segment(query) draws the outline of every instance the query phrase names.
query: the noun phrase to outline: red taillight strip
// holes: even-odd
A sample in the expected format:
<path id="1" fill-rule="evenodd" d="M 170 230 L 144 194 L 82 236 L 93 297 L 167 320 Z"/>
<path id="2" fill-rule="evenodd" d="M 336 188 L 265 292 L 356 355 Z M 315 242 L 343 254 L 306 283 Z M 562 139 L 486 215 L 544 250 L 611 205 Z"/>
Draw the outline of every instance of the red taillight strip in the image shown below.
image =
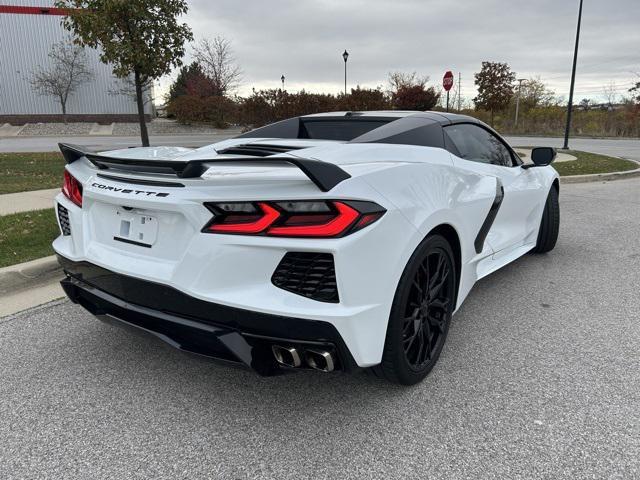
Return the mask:
<path id="1" fill-rule="evenodd" d="M 267 228 L 280 217 L 280 212 L 266 203 L 260 203 L 258 204 L 264 215 L 256 221 L 247 223 L 227 224 L 222 223 L 210 225 L 207 230 L 214 232 L 229 233 L 238 233 L 253 234 L 261 232 Z"/>
<path id="2" fill-rule="evenodd" d="M 311 237 L 331 237 L 339 235 L 343 233 L 360 215 L 358 211 L 342 202 L 333 202 L 338 211 L 338 215 L 328 222 L 318 225 L 296 226 L 286 226 L 272 227 L 267 230 L 267 235 L 284 236 Z"/>
<path id="3" fill-rule="evenodd" d="M 77 206 L 82 207 L 82 186 L 78 180 L 74 177 L 66 170 L 64 172 L 64 182 L 62 190 L 63 194 Z"/>
<path id="4" fill-rule="evenodd" d="M 205 203 L 206 207 L 215 215 L 212 219 L 202 230 L 203 233 L 210 233 L 310 238 L 336 238 L 356 232 L 375 222 L 387 211 L 375 202 L 355 200 L 279 200 L 281 201 Z"/>

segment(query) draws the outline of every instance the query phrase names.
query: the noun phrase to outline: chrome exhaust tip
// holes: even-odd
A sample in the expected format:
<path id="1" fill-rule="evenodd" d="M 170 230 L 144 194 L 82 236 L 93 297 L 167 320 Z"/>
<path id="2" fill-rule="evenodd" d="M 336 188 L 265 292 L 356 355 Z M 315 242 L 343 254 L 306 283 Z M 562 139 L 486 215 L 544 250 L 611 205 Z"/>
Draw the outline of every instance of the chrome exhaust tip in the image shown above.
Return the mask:
<path id="1" fill-rule="evenodd" d="M 305 360 L 308 366 L 314 369 L 319 370 L 325 372 L 332 372 L 335 367 L 335 363 L 333 355 L 331 352 L 318 350 L 305 350 Z"/>
<path id="2" fill-rule="evenodd" d="M 272 352 L 275 358 L 278 363 L 289 367 L 296 368 L 301 366 L 302 362 L 299 354 L 296 348 L 292 347 L 287 347 L 276 345 L 272 345 Z"/>

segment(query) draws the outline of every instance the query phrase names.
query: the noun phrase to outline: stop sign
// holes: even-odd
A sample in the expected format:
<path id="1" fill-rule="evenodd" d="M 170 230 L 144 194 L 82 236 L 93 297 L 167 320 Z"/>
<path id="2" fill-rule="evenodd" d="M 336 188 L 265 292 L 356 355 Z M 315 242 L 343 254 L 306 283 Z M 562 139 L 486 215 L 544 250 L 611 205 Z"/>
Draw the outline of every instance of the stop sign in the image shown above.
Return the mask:
<path id="1" fill-rule="evenodd" d="M 451 71 L 447 71 L 444 76 L 443 79 L 443 87 L 447 92 L 453 87 L 454 81 L 454 77 L 452 72 Z"/>

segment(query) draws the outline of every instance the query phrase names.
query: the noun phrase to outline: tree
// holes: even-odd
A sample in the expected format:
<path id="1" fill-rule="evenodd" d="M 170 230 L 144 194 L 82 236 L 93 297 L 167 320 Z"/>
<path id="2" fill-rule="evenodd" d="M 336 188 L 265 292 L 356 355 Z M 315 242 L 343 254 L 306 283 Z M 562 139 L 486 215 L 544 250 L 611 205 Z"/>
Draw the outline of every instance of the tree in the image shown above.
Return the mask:
<path id="1" fill-rule="evenodd" d="M 185 24 L 180 24 L 177 20 L 178 16 L 186 13 L 188 9 L 186 0 L 56 0 L 56 7 L 67 9 L 68 13 L 62 24 L 75 35 L 76 44 L 100 49 L 100 57 L 103 62 L 112 65 L 114 75 L 123 79 L 133 75 L 141 136 L 143 146 L 149 146 L 148 133 L 144 113 L 144 85 L 170 72 L 172 68 L 180 66 L 185 52 L 185 43 L 193 39 L 191 29 Z"/>
<path id="2" fill-rule="evenodd" d="M 617 103 L 618 99 L 617 86 L 615 81 L 609 81 L 611 82 L 603 87 L 603 95 L 606 100 L 606 103 L 609 110 L 612 110 L 614 105 Z"/>
<path id="3" fill-rule="evenodd" d="M 429 76 L 419 76 L 415 71 L 410 73 L 402 72 L 390 72 L 388 75 L 388 82 L 390 86 L 390 93 L 392 94 L 402 87 L 409 87 L 418 85 L 424 87 L 425 87 L 429 80 Z"/>
<path id="4" fill-rule="evenodd" d="M 40 95 L 56 97 L 60 104 L 65 123 L 66 122 L 67 104 L 69 97 L 73 95 L 82 84 L 89 81 L 94 77 L 87 63 L 86 54 L 82 47 L 73 44 L 70 38 L 53 44 L 48 54 L 51 63 L 48 68 L 39 67 L 31 74 L 30 84 Z"/>
<path id="5" fill-rule="evenodd" d="M 389 97 L 379 88 L 373 89 L 363 88 L 358 85 L 355 89 L 352 88 L 349 95 L 339 94 L 336 99 L 336 107 L 338 110 L 351 111 L 362 111 L 385 110 L 389 109 Z"/>
<path id="6" fill-rule="evenodd" d="M 593 104 L 593 100 L 592 100 L 588 98 L 585 98 L 580 101 L 579 105 L 584 111 L 588 111 L 592 108 Z"/>
<path id="7" fill-rule="evenodd" d="M 191 64 L 182 66 L 166 97 L 166 101 L 169 103 L 181 96 L 189 95 L 202 96 L 214 95 L 214 88 L 213 83 L 204 73 L 201 66 L 196 62 L 192 62 Z"/>
<path id="8" fill-rule="evenodd" d="M 433 86 L 427 87 L 429 77 L 425 77 L 418 76 L 416 72 L 409 73 L 399 72 L 393 72 L 389 74 L 389 80 L 391 101 L 394 108 L 402 110 L 419 110 L 423 111 L 432 109 L 437 105 L 440 98 L 440 94 Z"/>
<path id="9" fill-rule="evenodd" d="M 116 84 L 108 89 L 108 94 L 116 96 L 122 95 L 130 97 L 132 101 L 137 102 L 137 92 L 134 78 L 131 76 L 126 78 L 118 80 Z M 146 104 L 153 101 L 152 93 L 153 89 L 153 79 L 150 79 L 142 85 L 143 103 Z"/>
<path id="10" fill-rule="evenodd" d="M 414 110 L 425 111 L 433 109 L 437 105 L 441 95 L 436 91 L 434 87 L 430 87 L 426 88 L 420 85 L 414 85 L 412 86 L 401 86 L 392 96 L 392 104 L 395 109 L 404 110 Z"/>
<path id="11" fill-rule="evenodd" d="M 628 90 L 632 95 L 631 99 L 635 102 L 635 103 L 640 104 L 640 81 L 637 81 L 635 85 Z"/>
<path id="12" fill-rule="evenodd" d="M 478 94 L 473 100 L 477 109 L 482 109 L 490 111 L 491 121 L 492 126 L 495 112 L 504 110 L 508 105 L 514 93 L 514 88 L 515 74 L 506 63 L 492 62 L 482 62 L 482 67 L 480 72 L 475 74 L 475 84 L 478 88 Z"/>
<path id="13" fill-rule="evenodd" d="M 547 88 L 546 84 L 538 77 L 534 78 L 531 78 L 522 83 L 522 88 L 520 94 L 520 101 L 522 106 L 531 109 L 543 106 L 549 106 L 554 103 L 555 93 Z"/>
<path id="14" fill-rule="evenodd" d="M 242 72 L 236 62 L 230 42 L 222 36 L 217 36 L 211 40 L 207 39 L 201 39 L 199 43 L 194 47 L 194 57 L 202 69 L 204 74 L 212 81 L 214 88 L 214 95 L 223 96 L 233 93 L 237 88 L 242 76 Z"/>

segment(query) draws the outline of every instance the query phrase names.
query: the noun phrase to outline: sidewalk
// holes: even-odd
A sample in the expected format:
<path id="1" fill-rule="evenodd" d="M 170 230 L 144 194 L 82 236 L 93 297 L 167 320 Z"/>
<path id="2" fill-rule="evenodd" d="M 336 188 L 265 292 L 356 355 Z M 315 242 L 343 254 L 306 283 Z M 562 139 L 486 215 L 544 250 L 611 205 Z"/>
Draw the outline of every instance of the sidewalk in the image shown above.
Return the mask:
<path id="1" fill-rule="evenodd" d="M 42 209 L 53 208 L 53 199 L 60 191 L 59 187 L 54 189 L 41 190 L 0 195 L 0 215 L 4 215 Z"/>

